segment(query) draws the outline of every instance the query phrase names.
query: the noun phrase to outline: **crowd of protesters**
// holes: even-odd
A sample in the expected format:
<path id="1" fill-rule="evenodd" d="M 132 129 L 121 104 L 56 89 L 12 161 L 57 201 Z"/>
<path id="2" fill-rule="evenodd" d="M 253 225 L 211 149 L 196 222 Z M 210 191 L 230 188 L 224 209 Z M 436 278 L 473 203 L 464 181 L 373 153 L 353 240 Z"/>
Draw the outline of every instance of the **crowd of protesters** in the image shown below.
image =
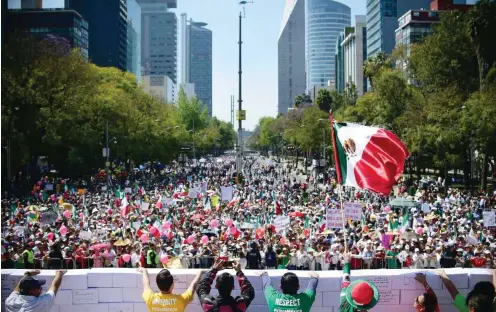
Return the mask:
<path id="1" fill-rule="evenodd" d="M 288 165 L 265 159 L 245 159 L 244 176 L 242 182 L 237 179 L 233 158 L 228 157 L 200 159 L 196 165 L 148 163 L 128 172 L 122 170 L 108 178 L 104 170 L 85 181 L 43 176 L 23 198 L 4 197 L 2 201 L 2 268 L 50 269 L 70 269 L 96 267 L 128 267 L 211 268 L 216 256 L 226 260 L 239 260 L 243 269 L 342 270 L 345 245 L 352 253 L 351 269 L 407 268 L 496 267 L 496 253 L 495 230 L 483 224 L 483 212 L 496 206 L 495 193 L 480 193 L 477 197 L 456 189 L 446 189 L 441 193 L 441 183 L 418 181 L 407 190 L 400 181 L 395 190 L 396 195 L 415 204 L 407 207 L 396 207 L 388 204 L 395 196 L 381 197 L 368 192 L 345 188 L 340 192 L 331 173 L 318 183 L 317 179 L 300 179 Z M 340 207 L 341 200 L 345 202 L 362 203 L 362 220 L 346 220 L 345 228 L 326 228 L 326 209 Z M 275 228 L 274 219 L 287 215 L 290 222 L 283 228 Z"/>

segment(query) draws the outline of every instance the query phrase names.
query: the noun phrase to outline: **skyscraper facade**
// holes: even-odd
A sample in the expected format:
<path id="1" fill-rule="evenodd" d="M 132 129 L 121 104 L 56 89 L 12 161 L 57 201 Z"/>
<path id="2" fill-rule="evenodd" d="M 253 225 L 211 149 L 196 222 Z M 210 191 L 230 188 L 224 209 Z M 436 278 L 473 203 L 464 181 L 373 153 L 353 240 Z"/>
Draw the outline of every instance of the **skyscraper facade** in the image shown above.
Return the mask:
<path id="1" fill-rule="evenodd" d="M 431 0 L 367 0 L 367 58 L 374 56 L 381 51 L 390 55 L 395 45 L 395 31 L 398 27 L 398 18 L 405 14 L 408 10 L 415 9 L 426 9 L 430 7 Z"/>
<path id="2" fill-rule="evenodd" d="M 340 93 L 344 91 L 344 58 L 343 49 L 341 45 L 344 39 L 344 32 L 341 32 L 338 36 L 336 45 L 335 62 L 335 86 L 336 90 Z"/>
<path id="3" fill-rule="evenodd" d="M 306 71 L 307 77 L 306 82 L 308 91 L 313 94 L 319 89 L 327 86 L 329 81 L 335 82 L 335 61 L 336 45 L 338 37 L 344 28 L 351 25 L 351 9 L 347 6 L 334 0 L 306 0 L 306 7 Z"/>
<path id="4" fill-rule="evenodd" d="M 305 0 L 287 0 L 278 41 L 278 112 L 283 114 L 287 112 L 289 108 L 293 107 L 294 99 L 297 95 L 305 93 L 306 85 L 305 58 Z"/>
<path id="5" fill-rule="evenodd" d="M 183 86 L 194 85 L 194 94 L 203 104 L 207 109 L 210 116 L 212 116 L 212 31 L 206 28 L 207 23 L 200 22 L 196 22 L 191 19 L 187 22 L 187 17 L 184 13 L 181 15 L 182 41 L 181 80 Z"/>
<path id="6" fill-rule="evenodd" d="M 89 60 L 99 66 L 108 67 L 116 67 L 124 71 L 127 71 L 127 40 L 128 32 L 127 9 L 126 0 L 104 1 L 70 0 L 65 0 L 65 7 L 77 11 L 88 22 L 89 28 Z"/>
<path id="7" fill-rule="evenodd" d="M 141 8 L 138 3 L 134 0 L 127 0 L 127 13 L 128 21 L 127 52 L 127 70 L 135 75 L 139 83 L 141 80 Z"/>
<path id="8" fill-rule="evenodd" d="M 141 10 L 141 57 L 142 75 L 167 75 L 176 85 L 177 81 L 177 19 L 174 12 L 168 10 L 172 8 L 177 8 L 177 0 L 138 0 Z"/>
<path id="9" fill-rule="evenodd" d="M 80 14 L 74 10 L 58 9 L 45 10 L 41 9 L 24 9 L 7 10 L 3 12 L 5 20 L 3 21 L 9 26 L 2 29 L 3 37 L 9 37 L 12 31 L 25 31 L 36 37 L 45 37 L 48 35 L 53 35 L 65 38 L 72 48 L 78 48 L 83 56 L 88 58 L 88 24 Z M 14 32 L 13 35 L 18 36 Z"/>
<path id="10" fill-rule="evenodd" d="M 341 44 L 343 55 L 343 71 L 344 85 L 345 87 L 351 84 L 355 85 L 359 97 L 366 92 L 367 84 L 363 72 L 363 63 L 367 53 L 366 50 L 366 16 L 361 15 L 357 15 L 355 25 L 354 27 L 349 27 L 345 29 L 345 37 Z"/>

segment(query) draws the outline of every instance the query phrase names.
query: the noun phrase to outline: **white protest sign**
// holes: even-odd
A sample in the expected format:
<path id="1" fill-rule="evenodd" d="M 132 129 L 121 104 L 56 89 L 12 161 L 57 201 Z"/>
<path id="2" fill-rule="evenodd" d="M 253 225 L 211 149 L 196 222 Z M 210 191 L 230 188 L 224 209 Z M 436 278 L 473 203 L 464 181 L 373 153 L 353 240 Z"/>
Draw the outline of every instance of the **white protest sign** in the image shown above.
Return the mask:
<path id="1" fill-rule="evenodd" d="M 132 227 L 137 230 L 140 228 L 141 224 L 141 222 L 139 221 L 134 222 L 132 223 Z"/>
<path id="2" fill-rule="evenodd" d="M 149 209 L 150 203 L 146 202 L 142 202 L 141 209 L 145 211 Z"/>
<path id="3" fill-rule="evenodd" d="M 496 226 L 496 216 L 495 211 L 483 211 L 483 222 L 485 227 L 492 227 Z"/>
<path id="4" fill-rule="evenodd" d="M 166 206 L 174 204 L 174 200 L 175 202 L 174 198 L 163 198 L 162 201 L 163 206 Z"/>
<path id="5" fill-rule="evenodd" d="M 208 182 L 202 182 L 201 185 L 201 191 L 202 193 L 206 193 L 207 191 L 208 186 Z"/>
<path id="6" fill-rule="evenodd" d="M 342 228 L 342 222 L 343 224 L 341 210 L 337 209 L 327 209 L 326 214 L 326 228 L 330 229 L 337 228 Z"/>
<path id="7" fill-rule="evenodd" d="M 194 199 L 192 198 L 197 198 L 198 194 L 198 193 L 197 189 L 193 189 L 193 188 L 189 190 L 188 197 Z"/>
<path id="8" fill-rule="evenodd" d="M 90 231 L 80 231 L 79 236 L 79 238 L 84 240 L 88 240 L 92 238 L 92 232 Z"/>
<path id="9" fill-rule="evenodd" d="M 233 187 L 231 186 L 225 187 L 221 186 L 221 200 L 224 201 L 231 201 L 233 197 Z"/>
<path id="10" fill-rule="evenodd" d="M 126 195 L 128 193 L 132 193 L 132 188 L 128 187 L 126 187 L 124 191 L 125 191 Z"/>
<path id="11" fill-rule="evenodd" d="M 273 224 L 275 227 L 276 233 L 279 233 L 283 231 L 289 226 L 290 222 L 290 217 L 288 216 L 281 216 L 274 219 Z"/>
<path id="12" fill-rule="evenodd" d="M 46 184 L 45 186 L 45 190 L 48 191 L 53 191 L 54 188 L 53 184 Z"/>
<path id="13" fill-rule="evenodd" d="M 430 207 L 429 203 L 423 203 L 422 205 L 422 209 L 424 213 L 429 213 L 430 211 Z"/>
<path id="14" fill-rule="evenodd" d="M 361 221 L 362 215 L 362 204 L 360 203 L 351 203 L 347 202 L 349 203 L 344 203 L 345 217 L 347 219 L 351 218 L 354 221 Z"/>

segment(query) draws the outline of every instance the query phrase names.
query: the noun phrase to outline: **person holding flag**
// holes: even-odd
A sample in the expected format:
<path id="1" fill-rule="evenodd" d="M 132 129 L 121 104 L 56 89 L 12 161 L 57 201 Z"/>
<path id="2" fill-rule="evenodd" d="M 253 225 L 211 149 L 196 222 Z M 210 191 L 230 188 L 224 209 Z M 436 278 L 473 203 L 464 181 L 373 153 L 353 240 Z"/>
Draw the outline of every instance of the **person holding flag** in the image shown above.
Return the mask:
<path id="1" fill-rule="evenodd" d="M 380 297 L 380 293 L 375 285 L 365 280 L 357 280 L 353 282 L 350 281 L 351 265 L 350 263 L 352 255 L 351 254 L 347 249 L 343 255 L 343 280 L 341 286 L 340 301 L 339 312 L 350 312 L 367 311 L 373 308 L 377 303 Z"/>

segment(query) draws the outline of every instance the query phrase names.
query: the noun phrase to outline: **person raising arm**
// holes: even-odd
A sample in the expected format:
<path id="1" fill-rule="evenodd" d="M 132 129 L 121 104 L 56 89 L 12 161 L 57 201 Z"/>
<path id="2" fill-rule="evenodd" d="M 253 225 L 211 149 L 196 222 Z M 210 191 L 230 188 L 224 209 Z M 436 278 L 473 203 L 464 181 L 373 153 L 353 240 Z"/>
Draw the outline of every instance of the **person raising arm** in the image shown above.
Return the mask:
<path id="1" fill-rule="evenodd" d="M 50 311 L 54 303 L 54 299 L 61 284 L 63 275 L 66 273 L 66 270 L 61 270 L 57 271 L 54 279 L 48 291 L 42 295 L 42 287 L 46 282 L 46 280 L 39 280 L 33 277 L 41 273 L 39 270 L 33 270 L 31 271 L 27 271 L 17 284 L 13 292 L 5 301 L 5 307 L 7 312 L 22 311 Z"/>

